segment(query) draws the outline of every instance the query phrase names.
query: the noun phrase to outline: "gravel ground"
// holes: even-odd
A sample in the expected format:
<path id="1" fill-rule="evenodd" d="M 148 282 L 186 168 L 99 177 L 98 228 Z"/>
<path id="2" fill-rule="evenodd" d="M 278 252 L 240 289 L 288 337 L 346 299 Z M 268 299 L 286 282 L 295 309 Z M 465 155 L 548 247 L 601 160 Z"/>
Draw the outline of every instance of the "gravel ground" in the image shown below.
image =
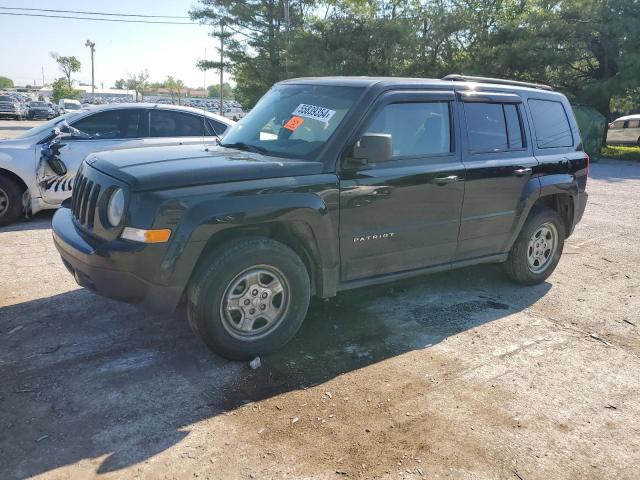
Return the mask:
<path id="1" fill-rule="evenodd" d="M 46 121 L 42 120 L 28 120 L 20 121 L 12 120 L 0 119 L 0 139 L 7 138 L 12 138 L 26 130 L 34 127 L 40 125 Z"/>
<path id="2" fill-rule="evenodd" d="M 212 355 L 190 332 L 183 311 L 162 317 L 80 290 L 61 264 L 51 240 L 50 213 L 0 230 L 0 479 L 33 477 L 50 479 L 125 478 L 265 479 L 270 478 L 358 478 L 547 479 L 552 478 L 637 479 L 640 462 L 640 252 L 640 164 L 594 163 L 589 184 L 590 199 L 584 219 L 566 245 L 559 267 L 546 283 L 535 287 L 518 287 L 507 282 L 497 266 L 474 267 L 374 288 L 345 292 L 329 302 L 314 302 L 300 334 L 283 351 L 263 359 L 259 370 Z"/>

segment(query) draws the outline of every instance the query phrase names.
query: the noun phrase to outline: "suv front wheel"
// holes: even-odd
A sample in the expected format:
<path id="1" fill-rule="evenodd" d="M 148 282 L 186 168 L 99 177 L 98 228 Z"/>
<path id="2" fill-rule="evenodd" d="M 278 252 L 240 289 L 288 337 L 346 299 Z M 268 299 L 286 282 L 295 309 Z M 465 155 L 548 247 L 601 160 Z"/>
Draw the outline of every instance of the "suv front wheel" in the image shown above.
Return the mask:
<path id="1" fill-rule="evenodd" d="M 306 267 L 298 255 L 287 246 L 268 238 L 253 238 L 229 244 L 207 256 L 196 271 L 187 289 L 187 314 L 191 327 L 213 351 L 229 359 L 244 360 L 279 349 L 293 338 L 305 318 L 310 298 L 310 281 Z"/>
<path id="2" fill-rule="evenodd" d="M 549 277 L 556 267 L 562 253 L 566 234 L 563 221 L 556 211 L 546 208 L 532 211 L 525 223 L 509 254 L 508 258 L 504 265 L 506 273 L 514 282 L 526 285 L 533 285 L 541 283 Z"/>

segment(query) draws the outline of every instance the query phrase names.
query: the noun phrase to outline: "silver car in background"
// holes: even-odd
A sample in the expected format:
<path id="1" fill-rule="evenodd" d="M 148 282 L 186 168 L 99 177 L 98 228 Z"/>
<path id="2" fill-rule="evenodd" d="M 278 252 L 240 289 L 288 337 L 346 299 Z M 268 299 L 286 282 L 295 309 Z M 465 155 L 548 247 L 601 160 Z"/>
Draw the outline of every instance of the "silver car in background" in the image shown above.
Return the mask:
<path id="1" fill-rule="evenodd" d="M 606 143 L 612 145 L 640 145 L 640 114 L 636 114 L 632 115 L 624 116 L 613 121 L 609 126 Z"/>
<path id="2" fill-rule="evenodd" d="M 222 138 L 236 122 L 224 117 L 192 108 L 179 106 L 133 103 L 86 107 L 53 119 L 23 133 L 12 139 L 0 140 L 0 226 L 11 223 L 25 213 L 34 213 L 46 209 L 55 209 L 71 195 L 77 169 L 87 155 L 96 151 L 205 143 L 215 143 L 216 138 Z M 46 160 L 55 143 L 55 163 Z M 62 142 L 55 142 L 59 135 L 67 133 Z"/>

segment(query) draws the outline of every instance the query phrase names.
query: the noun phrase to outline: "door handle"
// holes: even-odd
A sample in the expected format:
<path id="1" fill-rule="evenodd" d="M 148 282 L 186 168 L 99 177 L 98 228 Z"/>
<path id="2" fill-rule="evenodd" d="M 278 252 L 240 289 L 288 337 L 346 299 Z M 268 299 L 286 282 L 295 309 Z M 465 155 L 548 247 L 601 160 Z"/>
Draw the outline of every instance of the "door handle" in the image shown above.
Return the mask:
<path id="1" fill-rule="evenodd" d="M 523 175 L 532 173 L 532 168 L 528 167 L 524 168 L 519 168 L 514 170 L 514 174 L 517 176 L 523 176 Z"/>
<path id="2" fill-rule="evenodd" d="M 452 175 L 448 176 L 436 177 L 433 179 L 433 183 L 440 185 L 457 182 L 459 178 L 457 175 Z"/>

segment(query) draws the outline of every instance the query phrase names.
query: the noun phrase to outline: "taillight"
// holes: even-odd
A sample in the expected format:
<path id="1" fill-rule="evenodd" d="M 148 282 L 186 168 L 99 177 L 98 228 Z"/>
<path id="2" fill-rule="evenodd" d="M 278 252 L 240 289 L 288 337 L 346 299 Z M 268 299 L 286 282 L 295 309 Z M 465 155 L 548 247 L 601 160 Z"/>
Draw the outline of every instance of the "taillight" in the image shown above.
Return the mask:
<path id="1" fill-rule="evenodd" d="M 590 166 L 590 159 L 589 155 L 585 152 L 584 152 L 586 159 L 586 165 L 587 173 L 585 181 L 585 187 L 589 176 Z"/>

